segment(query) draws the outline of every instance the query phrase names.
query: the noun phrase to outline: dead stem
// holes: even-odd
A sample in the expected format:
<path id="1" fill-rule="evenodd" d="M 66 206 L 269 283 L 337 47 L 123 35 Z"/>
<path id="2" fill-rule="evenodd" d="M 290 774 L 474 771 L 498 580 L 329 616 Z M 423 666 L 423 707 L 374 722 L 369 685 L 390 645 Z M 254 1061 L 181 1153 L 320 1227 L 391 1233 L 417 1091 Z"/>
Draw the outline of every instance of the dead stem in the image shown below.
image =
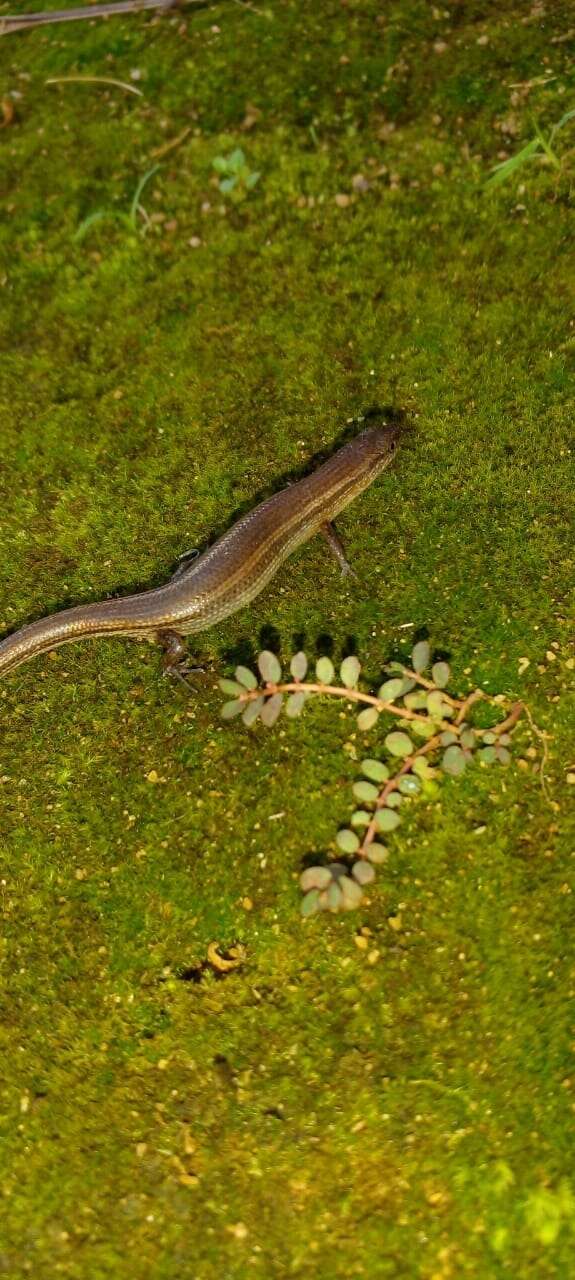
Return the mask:
<path id="1" fill-rule="evenodd" d="M 15 15 L 0 16 L 0 36 L 13 33 L 17 31 L 52 23 L 118 16 L 148 10 L 171 11 L 179 6 L 179 0 L 117 0 L 111 3 L 102 3 L 61 10 L 51 10 Z M 211 0 L 182 0 L 184 6 L 192 4 L 202 8 L 208 6 Z"/>
<path id="2" fill-rule="evenodd" d="M 552 802 L 549 785 L 546 773 L 546 767 L 548 760 L 549 753 L 548 746 L 548 735 L 536 725 L 529 707 L 525 704 L 517 704 L 524 710 L 530 725 L 531 731 L 542 742 L 542 756 L 540 770 L 540 780 L 543 793 L 547 801 L 551 806 Z"/>

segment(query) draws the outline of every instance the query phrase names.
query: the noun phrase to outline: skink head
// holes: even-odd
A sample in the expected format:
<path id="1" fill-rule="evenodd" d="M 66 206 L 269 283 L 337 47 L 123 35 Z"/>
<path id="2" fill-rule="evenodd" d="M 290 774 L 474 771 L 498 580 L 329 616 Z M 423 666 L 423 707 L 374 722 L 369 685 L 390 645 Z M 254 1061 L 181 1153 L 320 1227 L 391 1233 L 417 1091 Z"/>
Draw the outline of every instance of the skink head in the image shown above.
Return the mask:
<path id="1" fill-rule="evenodd" d="M 401 429 L 399 423 L 393 423 L 382 426 L 367 428 L 353 441 L 350 447 L 355 453 L 358 460 L 367 468 L 378 472 L 391 462 L 394 452 L 398 445 L 401 433 Z"/>

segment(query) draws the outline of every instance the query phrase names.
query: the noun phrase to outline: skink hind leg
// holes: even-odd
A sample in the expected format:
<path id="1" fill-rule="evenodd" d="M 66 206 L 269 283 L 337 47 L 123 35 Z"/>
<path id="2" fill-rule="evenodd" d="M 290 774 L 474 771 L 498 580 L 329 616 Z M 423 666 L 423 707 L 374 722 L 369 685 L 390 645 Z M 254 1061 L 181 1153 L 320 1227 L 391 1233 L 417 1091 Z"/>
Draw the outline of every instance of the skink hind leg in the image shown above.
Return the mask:
<path id="1" fill-rule="evenodd" d="M 194 690 L 194 687 L 186 677 L 190 673 L 202 671 L 202 668 L 189 666 L 189 653 L 184 640 L 177 632 L 168 629 L 157 632 L 156 639 L 163 651 L 163 674 L 177 679 L 189 689 Z"/>
<path id="2" fill-rule="evenodd" d="M 340 565 L 342 577 L 351 576 L 356 578 L 357 574 L 347 560 L 342 543 L 334 527 L 331 523 L 327 521 L 320 526 L 320 531 L 335 557 Z"/>

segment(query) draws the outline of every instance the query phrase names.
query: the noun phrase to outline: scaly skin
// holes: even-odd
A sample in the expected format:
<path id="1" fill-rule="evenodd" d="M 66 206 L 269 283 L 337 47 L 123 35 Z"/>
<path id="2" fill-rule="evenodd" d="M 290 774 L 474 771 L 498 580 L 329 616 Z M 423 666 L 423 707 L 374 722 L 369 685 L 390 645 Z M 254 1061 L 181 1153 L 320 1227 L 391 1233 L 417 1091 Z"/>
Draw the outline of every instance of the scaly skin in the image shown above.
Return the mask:
<path id="1" fill-rule="evenodd" d="M 70 608 L 27 625 L 0 642 L 0 677 L 33 657 L 66 643 L 91 637 L 120 635 L 159 642 L 166 651 L 168 668 L 176 665 L 185 653 L 180 637 L 205 630 L 251 602 L 265 587 L 279 567 L 296 548 L 317 533 L 374 480 L 392 459 L 399 429 L 390 427 L 368 429 L 342 448 L 312 474 L 267 499 L 240 520 L 190 566 L 179 571 L 166 585 L 124 598 L 106 600 Z"/>

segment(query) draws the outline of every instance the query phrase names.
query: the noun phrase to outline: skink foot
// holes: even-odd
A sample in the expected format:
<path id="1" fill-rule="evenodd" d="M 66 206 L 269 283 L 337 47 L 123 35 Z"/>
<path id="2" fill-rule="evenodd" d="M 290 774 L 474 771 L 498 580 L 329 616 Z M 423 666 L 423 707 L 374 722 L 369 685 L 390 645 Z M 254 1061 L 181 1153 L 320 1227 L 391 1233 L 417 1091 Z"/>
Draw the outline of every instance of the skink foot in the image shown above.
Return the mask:
<path id="1" fill-rule="evenodd" d="M 183 638 L 176 631 L 166 630 L 157 633 L 156 639 L 163 650 L 163 674 L 178 680 L 193 692 L 197 692 L 194 686 L 186 677 L 190 674 L 203 671 L 202 667 L 193 667 L 189 665 L 189 654 Z"/>

